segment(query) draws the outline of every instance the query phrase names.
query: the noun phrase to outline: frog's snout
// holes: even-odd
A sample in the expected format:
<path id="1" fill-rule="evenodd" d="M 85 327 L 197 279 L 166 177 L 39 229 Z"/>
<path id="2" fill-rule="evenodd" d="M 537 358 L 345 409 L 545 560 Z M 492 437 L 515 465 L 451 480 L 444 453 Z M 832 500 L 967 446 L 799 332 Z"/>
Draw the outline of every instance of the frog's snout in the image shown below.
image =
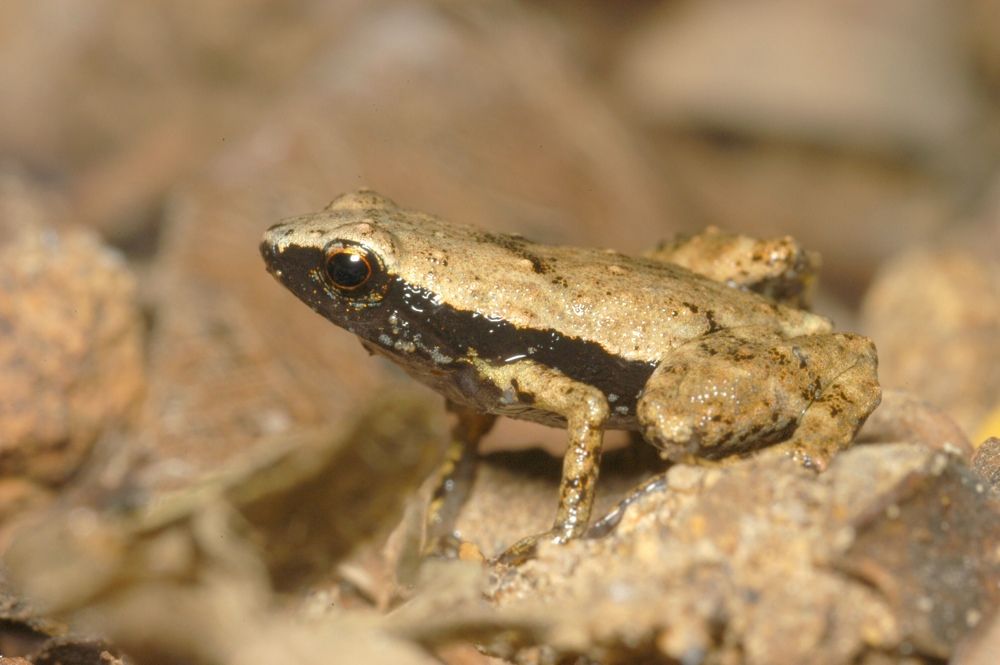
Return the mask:
<path id="1" fill-rule="evenodd" d="M 322 270 L 326 262 L 323 249 L 317 246 L 300 244 L 296 223 L 278 223 L 266 230 L 259 245 L 259 250 L 269 273 L 285 286 L 301 297 L 305 297 L 314 291 L 317 271 Z"/>
<path id="2" fill-rule="evenodd" d="M 277 267 L 276 264 L 280 255 L 280 250 L 278 250 L 277 245 L 271 232 L 275 227 L 271 227 L 265 234 L 259 245 L 259 250 L 264 261 L 268 271 L 273 275 Z"/>
<path id="3" fill-rule="evenodd" d="M 288 247 L 288 237 L 294 233 L 294 225 L 287 222 L 280 222 L 271 226 L 264 232 L 262 240 L 259 246 L 260 252 L 266 263 L 269 271 L 273 273 L 276 268 L 275 263 L 281 260 L 286 248 Z"/>
<path id="4" fill-rule="evenodd" d="M 264 244 L 269 244 L 273 247 L 277 247 L 281 239 L 289 236 L 293 231 L 293 226 L 286 222 L 279 222 L 266 229 L 263 235 L 261 246 L 263 251 Z"/>

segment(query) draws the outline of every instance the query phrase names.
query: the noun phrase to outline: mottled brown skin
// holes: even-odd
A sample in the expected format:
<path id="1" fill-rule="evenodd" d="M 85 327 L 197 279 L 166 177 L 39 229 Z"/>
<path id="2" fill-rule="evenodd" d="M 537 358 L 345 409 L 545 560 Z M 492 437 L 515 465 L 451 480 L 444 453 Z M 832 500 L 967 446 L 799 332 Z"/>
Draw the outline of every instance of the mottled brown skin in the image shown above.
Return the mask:
<path id="1" fill-rule="evenodd" d="M 509 416 L 567 428 L 569 442 L 552 538 L 560 542 L 582 535 L 589 521 L 604 429 L 635 429 L 672 459 L 718 458 L 777 444 L 809 466 L 822 467 L 835 451 L 847 445 L 880 398 L 874 345 L 862 336 L 832 333 L 829 320 L 665 262 L 594 249 L 539 245 L 516 236 L 493 234 L 403 209 L 370 190 L 343 195 L 322 212 L 284 221 L 268 230 L 260 247 L 270 272 L 314 310 L 360 337 L 365 347 L 391 359 L 416 378 L 439 390 L 459 411 Z M 342 252 L 363 253 L 372 273 L 359 288 L 342 289 L 328 272 L 328 258 Z M 490 424 L 467 415 L 456 431 L 452 468 L 466 470 L 463 460 Z M 529 551 L 537 537 L 523 540 L 508 552 L 515 558 Z M 734 263 L 743 271 L 764 272 L 752 257 Z M 459 503 L 441 494 L 438 506 Z"/>

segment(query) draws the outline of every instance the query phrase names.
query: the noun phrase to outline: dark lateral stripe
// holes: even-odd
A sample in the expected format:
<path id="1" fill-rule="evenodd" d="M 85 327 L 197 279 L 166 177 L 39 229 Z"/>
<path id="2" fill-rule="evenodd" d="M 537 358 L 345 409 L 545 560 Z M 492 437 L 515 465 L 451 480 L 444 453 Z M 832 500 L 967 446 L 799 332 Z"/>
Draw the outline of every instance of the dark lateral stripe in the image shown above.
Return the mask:
<path id="1" fill-rule="evenodd" d="M 438 346 L 442 354 L 458 359 L 465 358 L 471 348 L 482 359 L 494 364 L 502 364 L 526 358 L 556 369 L 574 380 L 597 387 L 607 395 L 614 394 L 620 397 L 611 407 L 624 406 L 633 414 L 637 396 L 653 371 L 656 364 L 623 359 L 607 352 L 596 342 L 567 336 L 551 329 L 520 328 L 504 320 L 492 320 L 476 313 L 457 309 L 445 303 L 434 304 L 432 292 L 397 279 L 390 285 L 380 308 L 386 319 L 395 310 L 401 318 L 409 322 L 408 329 L 421 334 L 421 342 L 428 347 Z"/>

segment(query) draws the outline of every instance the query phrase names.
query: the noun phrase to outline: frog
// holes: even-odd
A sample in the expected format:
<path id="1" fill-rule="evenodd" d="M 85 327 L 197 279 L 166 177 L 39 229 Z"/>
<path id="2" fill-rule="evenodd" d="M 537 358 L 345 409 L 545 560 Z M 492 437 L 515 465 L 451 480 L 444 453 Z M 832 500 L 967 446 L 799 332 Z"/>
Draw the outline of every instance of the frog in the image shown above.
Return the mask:
<path id="1" fill-rule="evenodd" d="M 314 311 L 356 336 L 370 353 L 388 358 L 409 375 L 440 393 L 458 416 L 428 525 L 429 540 L 446 538 L 473 479 L 477 444 L 501 415 L 567 430 L 556 515 L 548 532 L 526 536 L 495 559 L 515 563 L 530 557 L 542 541 L 565 543 L 584 536 L 591 518 L 605 430 L 636 431 L 669 462 L 710 463 L 769 449 L 821 472 L 835 453 L 847 446 L 881 399 L 875 345 L 863 335 L 834 331 L 831 320 L 802 307 L 804 290 L 791 285 L 812 279 L 814 260 L 792 243 L 727 243 L 717 230 L 710 230 L 708 268 L 700 271 L 694 257 L 704 238 L 666 244 L 647 256 L 630 256 L 613 250 L 535 243 L 520 235 L 494 232 L 401 207 L 383 195 L 366 189 L 340 195 L 321 211 L 283 220 L 266 230 L 260 248 L 268 272 Z M 751 258 L 732 262 L 739 274 L 729 279 L 719 265 L 720 245 L 744 245 Z"/>

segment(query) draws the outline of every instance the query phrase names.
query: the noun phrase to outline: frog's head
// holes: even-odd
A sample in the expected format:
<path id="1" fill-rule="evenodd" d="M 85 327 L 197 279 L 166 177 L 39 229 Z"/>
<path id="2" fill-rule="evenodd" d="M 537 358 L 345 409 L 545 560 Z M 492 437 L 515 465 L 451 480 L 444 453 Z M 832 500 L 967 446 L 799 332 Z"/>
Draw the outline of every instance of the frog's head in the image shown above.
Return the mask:
<path id="1" fill-rule="evenodd" d="M 322 212 L 285 220 L 266 230 L 260 249 L 269 272 L 286 287 L 313 309 L 338 325 L 362 335 L 367 323 L 379 318 L 379 307 L 395 278 L 399 252 L 399 239 L 380 220 L 393 204 L 372 192 L 364 191 L 339 197 Z"/>

